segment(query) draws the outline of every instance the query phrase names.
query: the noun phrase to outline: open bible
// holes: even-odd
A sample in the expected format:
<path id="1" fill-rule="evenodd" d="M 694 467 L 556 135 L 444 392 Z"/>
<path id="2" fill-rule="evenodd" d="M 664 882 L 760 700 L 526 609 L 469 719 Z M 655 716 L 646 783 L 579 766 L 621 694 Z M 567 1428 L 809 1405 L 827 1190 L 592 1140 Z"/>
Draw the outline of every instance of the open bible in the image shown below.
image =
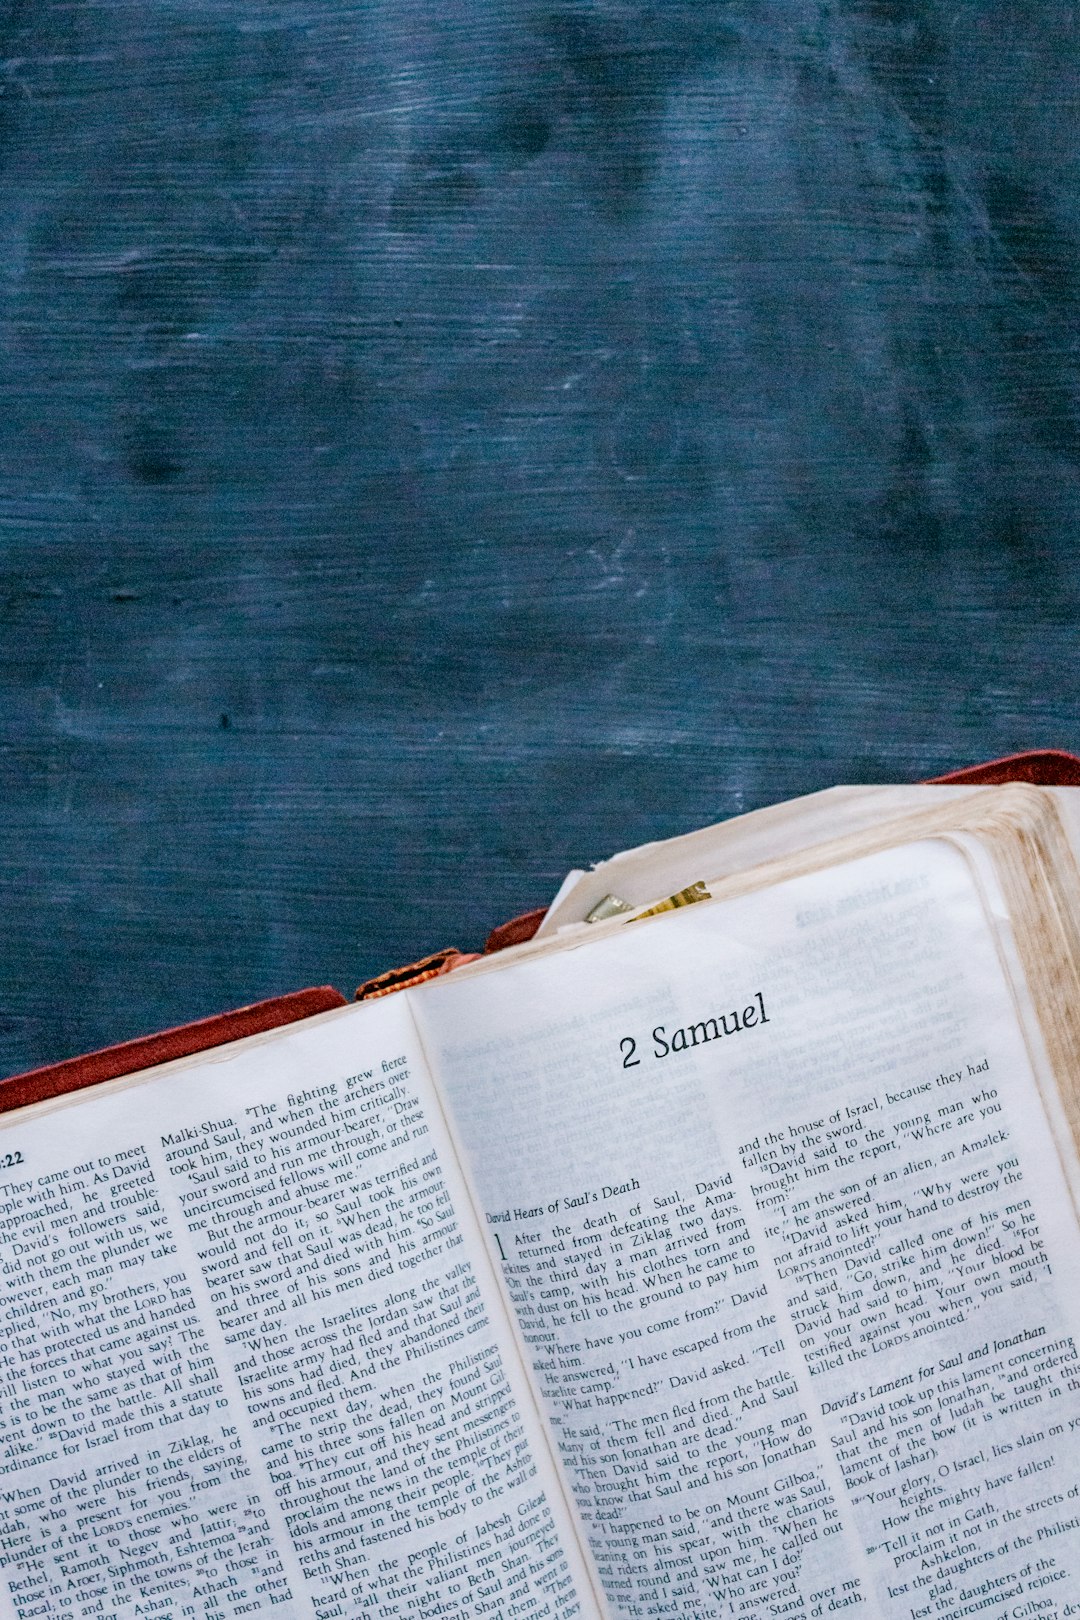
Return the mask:
<path id="1" fill-rule="evenodd" d="M 0 1616 L 383 1617 L 778 1617 L 1080 1614 L 1080 1244 L 1077 1224 L 1080 898 L 1075 790 L 1011 787 L 840 790 L 624 856 L 569 886 L 536 940 L 410 990 L 11 1112 L 0 1119 Z M 650 915 L 650 901 L 696 880 L 707 899 Z M 584 923 L 601 889 L 622 895 L 627 909 L 605 921 Z"/>

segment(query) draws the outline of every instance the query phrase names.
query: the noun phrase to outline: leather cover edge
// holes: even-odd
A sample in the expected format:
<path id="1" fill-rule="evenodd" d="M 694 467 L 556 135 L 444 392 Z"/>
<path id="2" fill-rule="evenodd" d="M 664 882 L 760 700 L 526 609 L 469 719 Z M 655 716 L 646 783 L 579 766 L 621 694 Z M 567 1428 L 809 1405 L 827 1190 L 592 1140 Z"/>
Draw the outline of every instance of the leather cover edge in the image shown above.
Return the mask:
<path id="1" fill-rule="evenodd" d="M 1023 752 L 974 766 L 967 767 L 930 779 L 930 785 L 1001 785 L 1009 782 L 1020 781 L 1042 786 L 1080 786 L 1080 756 L 1061 750 L 1047 749 Z"/>
<path id="2" fill-rule="evenodd" d="M 349 1004 L 334 987 L 322 986 L 297 991 L 147 1036 L 139 1037 L 95 1052 L 31 1070 L 0 1081 L 0 1113 L 74 1091 L 216 1047 Z"/>

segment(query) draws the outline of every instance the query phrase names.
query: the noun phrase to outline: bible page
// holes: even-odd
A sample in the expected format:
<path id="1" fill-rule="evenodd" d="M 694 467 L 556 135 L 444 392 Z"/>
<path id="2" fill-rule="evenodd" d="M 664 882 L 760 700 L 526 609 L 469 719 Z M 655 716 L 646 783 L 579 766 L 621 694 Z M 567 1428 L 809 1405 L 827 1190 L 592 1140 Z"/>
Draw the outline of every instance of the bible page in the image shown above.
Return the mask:
<path id="1" fill-rule="evenodd" d="M 0 1615 L 12 1620 L 48 1615 L 225 1620 L 253 1614 L 295 1619 L 515 1616 L 554 1620 L 597 1614 L 548 1446 L 431 1086 L 407 1000 L 396 997 L 337 1014 L 0 1120 L 0 1272 L 4 1280 L 0 1380 Z"/>
<path id="2" fill-rule="evenodd" d="M 944 840 L 923 841 L 728 901 L 692 906 L 497 974 L 439 981 L 416 996 L 416 1014 L 484 1205 L 488 1227 L 609 1601 L 617 1615 L 694 1617 L 878 1615 L 897 1620 L 988 1614 L 1061 1617 L 1080 1612 L 1080 1265 L 1076 1222 L 993 931 L 966 856 Z"/>

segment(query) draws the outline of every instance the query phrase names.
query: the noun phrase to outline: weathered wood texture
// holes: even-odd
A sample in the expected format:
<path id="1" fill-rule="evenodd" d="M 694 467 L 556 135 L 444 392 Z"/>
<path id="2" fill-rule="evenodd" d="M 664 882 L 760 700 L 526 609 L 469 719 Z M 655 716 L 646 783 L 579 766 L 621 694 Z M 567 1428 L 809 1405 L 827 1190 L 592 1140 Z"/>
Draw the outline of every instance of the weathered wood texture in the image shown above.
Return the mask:
<path id="1" fill-rule="evenodd" d="M 319 0 L 0 0 L 2 218 L 0 508 L 0 886 L 0 1067 L 8 1070 L 308 982 L 355 980 L 441 944 L 475 945 L 495 920 L 547 897 L 567 865 L 837 780 L 907 779 L 1026 745 L 1080 743 L 1076 653 L 1080 31 L 1068 0 L 840 0 L 662 0 Z"/>

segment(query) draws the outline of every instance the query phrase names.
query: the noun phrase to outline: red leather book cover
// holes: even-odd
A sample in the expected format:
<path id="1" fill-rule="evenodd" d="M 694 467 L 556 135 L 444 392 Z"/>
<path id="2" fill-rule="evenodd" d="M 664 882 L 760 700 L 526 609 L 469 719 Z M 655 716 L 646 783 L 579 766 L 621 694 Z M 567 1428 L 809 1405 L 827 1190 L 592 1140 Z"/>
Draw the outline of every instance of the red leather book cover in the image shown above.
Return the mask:
<path id="1" fill-rule="evenodd" d="M 1001 785 L 1009 782 L 1020 781 L 1043 786 L 1080 786 L 1080 757 L 1065 751 L 1048 749 L 1021 753 L 962 769 L 931 779 L 933 785 Z"/>
<path id="2" fill-rule="evenodd" d="M 330 986 L 302 990 L 240 1008 L 43 1067 L 0 1081 L 0 1112 L 68 1093 L 101 1082 L 213 1048 L 347 1004 L 346 998 Z"/>

